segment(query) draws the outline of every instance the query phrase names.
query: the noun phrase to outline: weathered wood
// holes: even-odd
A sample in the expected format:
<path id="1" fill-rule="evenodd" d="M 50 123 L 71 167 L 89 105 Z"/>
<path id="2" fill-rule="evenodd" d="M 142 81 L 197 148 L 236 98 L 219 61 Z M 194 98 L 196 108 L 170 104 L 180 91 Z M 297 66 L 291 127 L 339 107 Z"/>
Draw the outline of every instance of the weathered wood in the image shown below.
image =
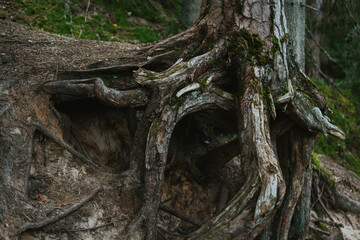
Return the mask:
<path id="1" fill-rule="evenodd" d="M 148 101 L 147 93 L 143 90 L 139 89 L 125 90 L 121 91 L 110 88 L 108 88 L 100 78 L 90 78 L 92 79 L 76 80 L 64 80 L 46 83 L 45 83 L 43 87 L 45 91 L 51 94 L 60 94 L 74 96 L 96 97 L 98 99 L 102 102 L 110 106 L 115 107 L 133 107 L 144 106 Z"/>

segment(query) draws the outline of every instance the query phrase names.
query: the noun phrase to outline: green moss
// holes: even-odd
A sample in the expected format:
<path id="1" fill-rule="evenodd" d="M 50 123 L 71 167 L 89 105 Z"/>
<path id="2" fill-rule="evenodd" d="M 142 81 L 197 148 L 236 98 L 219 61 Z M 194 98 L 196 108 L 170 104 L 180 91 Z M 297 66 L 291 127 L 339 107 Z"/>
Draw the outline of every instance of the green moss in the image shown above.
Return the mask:
<path id="1" fill-rule="evenodd" d="M 273 47 L 272 45 L 272 50 L 273 54 L 274 54 L 279 51 L 280 51 L 280 46 L 278 40 L 274 35 L 272 38 Z"/>
<path id="2" fill-rule="evenodd" d="M 242 13 L 244 9 L 243 1 L 241 0 L 236 0 L 236 8 L 238 13 L 241 14 L 242 14 Z"/>
<path id="3" fill-rule="evenodd" d="M 208 79 L 209 78 L 205 78 L 197 83 L 201 84 L 200 85 L 200 90 L 203 91 L 204 91 L 207 85 L 206 83 Z"/>
<path id="4" fill-rule="evenodd" d="M 334 157 L 338 163 L 351 170 L 360 176 L 360 160 L 358 156 L 360 155 L 358 146 L 360 146 L 360 124 L 355 105 L 345 97 L 339 94 L 324 81 L 318 80 L 313 80 L 312 82 L 316 81 L 317 85 L 325 97 L 328 103 L 329 112 L 327 115 L 332 120 L 332 124 L 336 125 L 342 130 L 343 130 L 346 136 L 346 140 L 344 142 L 333 137 L 326 137 L 318 134 L 314 148 L 316 152 Z M 308 82 L 310 88 L 313 83 Z"/>
<path id="5" fill-rule="evenodd" d="M 312 165 L 313 169 L 314 169 L 319 172 L 321 172 L 322 168 L 321 163 L 316 153 L 314 152 L 312 152 Z"/>
<path id="6" fill-rule="evenodd" d="M 184 103 L 185 102 L 185 98 L 183 97 L 178 98 L 178 97 L 175 96 L 171 98 L 169 102 L 169 104 L 174 110 L 178 110 Z"/>
<path id="7" fill-rule="evenodd" d="M 321 230 L 328 230 L 328 228 L 325 224 L 321 223 L 320 222 L 319 226 Z"/>
<path id="8" fill-rule="evenodd" d="M 159 79 L 157 75 L 155 73 L 151 73 L 147 75 L 148 79 L 152 80 L 156 80 Z"/>
<path id="9" fill-rule="evenodd" d="M 136 27 L 130 35 L 132 38 L 137 39 L 142 43 L 153 42 L 159 40 L 159 36 L 158 36 L 156 31 L 153 30 L 148 27 Z"/>
<path id="10" fill-rule="evenodd" d="M 175 34 L 184 29 L 179 22 L 181 11 L 181 0 L 168 0 L 169 9 L 157 8 L 148 0 L 135 0 L 131 1 L 123 0 L 110 1 L 106 0 L 95 0 L 90 2 L 90 6 L 86 15 L 87 1 L 72 1 L 38 0 L 29 1 L 21 0 L 16 0 L 18 12 L 14 16 L 17 22 L 24 23 L 33 27 L 46 31 L 75 38 L 111 41 L 122 41 L 139 42 L 143 43 L 156 41 L 163 37 L 164 38 Z M 142 23 L 136 24 L 129 21 L 131 15 L 132 19 L 136 18 L 145 20 L 147 24 Z M 155 25 L 163 30 L 159 33 L 154 29 Z M 87 16 L 86 22 L 85 15 Z M 3 15 L 1 11 L 0 15 Z"/>
<path id="11" fill-rule="evenodd" d="M 158 120 L 155 119 L 152 124 L 149 132 L 150 132 L 151 135 L 156 135 L 158 131 L 159 124 Z"/>
<path id="12" fill-rule="evenodd" d="M 249 62 L 253 62 L 259 65 L 265 65 L 272 62 L 271 58 L 264 52 L 263 51 L 263 43 L 261 39 L 257 37 L 251 35 L 249 31 L 243 28 L 242 30 L 236 31 L 232 34 L 232 37 L 230 47 L 230 51 L 231 51 L 237 56 L 242 56 Z"/>
<path id="13" fill-rule="evenodd" d="M 345 154 L 346 166 L 347 168 L 355 173 L 360 176 L 360 159 L 356 157 L 351 154 L 347 153 L 349 154 Z"/>

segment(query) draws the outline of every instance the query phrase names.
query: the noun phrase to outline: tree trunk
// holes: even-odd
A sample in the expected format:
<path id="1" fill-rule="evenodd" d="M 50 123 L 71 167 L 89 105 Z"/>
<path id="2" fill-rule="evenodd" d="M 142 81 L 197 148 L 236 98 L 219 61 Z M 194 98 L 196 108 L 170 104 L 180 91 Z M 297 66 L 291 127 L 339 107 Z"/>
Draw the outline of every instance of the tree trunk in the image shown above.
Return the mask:
<path id="1" fill-rule="evenodd" d="M 200 8 L 202 3 L 202 0 L 183 0 L 182 3 L 182 11 L 181 20 L 182 24 L 186 27 L 189 27 L 194 24 L 198 17 L 200 12 Z"/>
<path id="2" fill-rule="evenodd" d="M 198 21 L 189 29 L 171 38 L 152 44 L 138 45 L 74 40 L 34 31 L 2 21 L 1 51 L 12 60 L 1 66 L 3 74 L 2 87 L 1 142 L 2 220 L 1 231 L 4 237 L 17 235 L 30 230 L 37 236 L 52 231 L 60 237 L 69 225 L 76 228 L 87 226 L 91 231 L 76 234 L 85 237 L 135 239 L 253 239 L 259 236 L 266 239 L 304 238 L 307 229 L 310 197 L 311 154 L 314 137 L 318 132 L 344 138 L 343 132 L 328 121 L 324 99 L 289 52 L 283 0 L 240 1 L 220 0 L 204 0 Z M 109 225 L 103 230 L 95 230 L 94 221 Z M 103 186 L 91 194 L 85 194 L 97 186 Z M 49 224 L 60 221 L 56 229 Z M 219 199 L 215 186 L 221 189 Z M 74 210 L 80 211 L 79 215 L 71 214 Z M 177 190 L 179 180 L 183 186 Z M 81 222 L 88 217 L 87 225 Z M 80 192 L 89 197 L 79 197 Z"/>
<path id="3" fill-rule="evenodd" d="M 287 1 L 285 3 L 285 14 L 286 16 L 289 35 L 293 48 L 295 55 L 295 59 L 302 71 L 305 71 L 305 0 L 296 0 L 291 2 Z"/>

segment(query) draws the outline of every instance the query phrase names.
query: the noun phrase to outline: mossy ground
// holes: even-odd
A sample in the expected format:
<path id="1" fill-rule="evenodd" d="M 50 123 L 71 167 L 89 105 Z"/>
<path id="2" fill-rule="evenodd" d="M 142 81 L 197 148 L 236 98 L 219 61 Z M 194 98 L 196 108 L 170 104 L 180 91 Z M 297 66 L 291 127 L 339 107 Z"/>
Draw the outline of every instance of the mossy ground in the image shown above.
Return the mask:
<path id="1" fill-rule="evenodd" d="M 177 33 L 183 28 L 179 22 L 181 10 L 181 0 L 169 0 L 169 9 L 165 9 L 161 4 L 154 3 L 154 1 L 134 0 L 130 1 L 126 0 L 60 0 L 15 0 L 10 2 L 4 3 L 0 12 L 0 18 L 22 23 L 42 30 L 78 39 L 86 39 L 110 41 L 119 41 L 139 43 L 153 42 L 168 37 Z"/>
<path id="2" fill-rule="evenodd" d="M 346 97 L 338 93 L 335 89 L 331 89 L 331 87 L 322 80 L 317 80 L 317 85 L 326 98 L 330 110 L 328 115 L 332 122 L 345 132 L 346 136 L 345 142 L 332 137 L 326 137 L 321 134 L 317 136 L 314 152 L 331 156 L 332 156 L 339 161 L 339 163 L 360 176 L 360 153 L 359 149 L 360 143 L 360 121 L 358 109 L 357 109 L 355 104 Z M 346 90 L 344 94 L 350 95 Z"/>

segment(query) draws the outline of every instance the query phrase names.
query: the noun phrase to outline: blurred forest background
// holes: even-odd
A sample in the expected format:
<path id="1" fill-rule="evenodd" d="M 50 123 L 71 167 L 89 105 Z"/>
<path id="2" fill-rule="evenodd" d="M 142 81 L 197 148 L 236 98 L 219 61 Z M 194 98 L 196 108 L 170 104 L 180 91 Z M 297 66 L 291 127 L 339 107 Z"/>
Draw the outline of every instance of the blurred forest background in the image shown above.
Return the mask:
<path id="1" fill-rule="evenodd" d="M 317 154 L 324 154 L 329 156 L 335 161 L 351 170 L 360 176 L 360 0 L 307 0 L 305 7 L 307 12 L 306 59 L 306 71 L 327 99 L 330 119 L 346 133 L 346 141 L 341 141 L 331 137 L 319 135 L 314 149 L 313 158 L 314 168 L 319 169 Z M 77 39 L 85 39 L 107 41 L 115 41 L 129 43 L 144 43 L 157 41 L 174 35 L 184 30 L 190 24 L 184 20 L 184 13 L 182 9 L 187 3 L 180 0 L 13 0 L 8 1 L 0 0 L 0 19 L 5 19 L 30 26 L 34 28 Z M 201 0 L 187 2 L 201 2 Z"/>

